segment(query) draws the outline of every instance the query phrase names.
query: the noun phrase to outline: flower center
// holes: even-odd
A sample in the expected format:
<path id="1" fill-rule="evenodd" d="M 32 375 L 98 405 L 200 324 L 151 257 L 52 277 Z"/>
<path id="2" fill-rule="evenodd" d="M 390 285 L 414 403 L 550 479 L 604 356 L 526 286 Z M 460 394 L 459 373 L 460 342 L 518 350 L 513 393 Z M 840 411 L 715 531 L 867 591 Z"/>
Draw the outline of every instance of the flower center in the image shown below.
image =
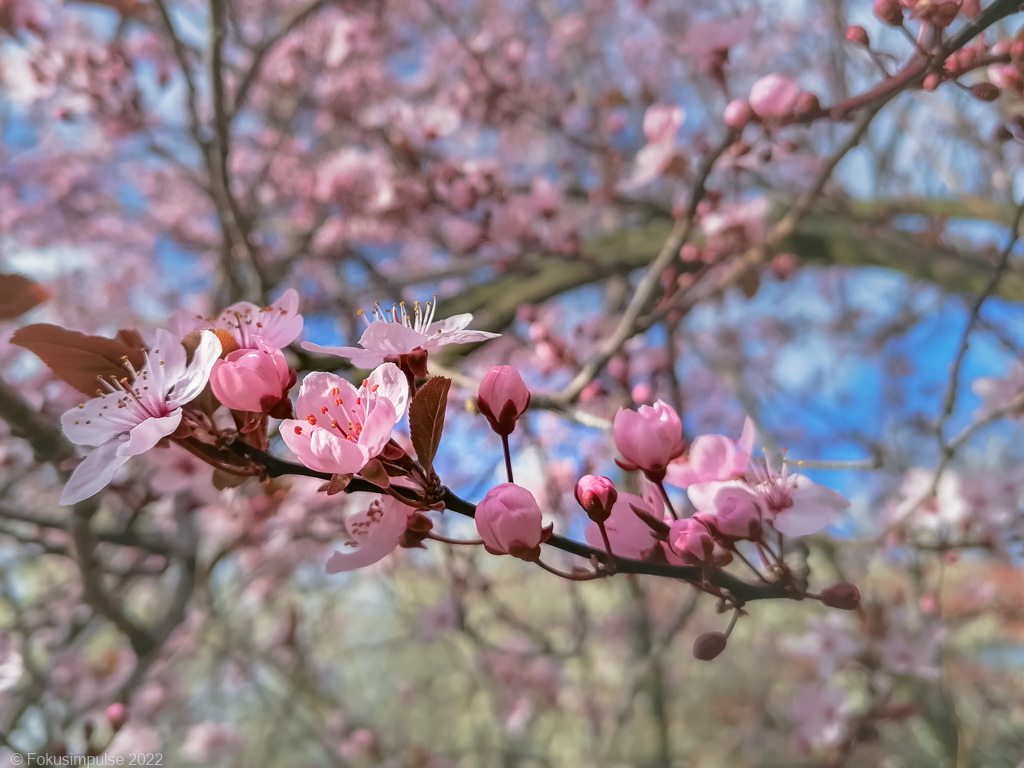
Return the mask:
<path id="1" fill-rule="evenodd" d="M 417 301 L 413 303 L 413 309 L 411 313 L 407 310 L 405 302 L 400 302 L 389 309 L 382 308 L 379 302 L 376 303 L 368 318 L 364 310 L 359 310 L 357 314 L 361 317 L 368 327 L 374 321 L 399 323 L 425 336 L 428 328 L 433 321 L 437 301 L 435 294 L 432 301 L 425 302 L 423 306 Z M 442 332 L 438 328 L 438 333 Z"/>

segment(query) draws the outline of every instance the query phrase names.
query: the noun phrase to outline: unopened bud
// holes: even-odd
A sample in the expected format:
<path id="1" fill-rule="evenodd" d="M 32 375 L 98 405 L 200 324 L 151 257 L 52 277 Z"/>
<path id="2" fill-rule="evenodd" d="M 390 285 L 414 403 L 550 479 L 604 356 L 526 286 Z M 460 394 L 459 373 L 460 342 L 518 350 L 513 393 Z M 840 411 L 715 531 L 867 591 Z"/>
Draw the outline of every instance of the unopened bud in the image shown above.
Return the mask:
<path id="1" fill-rule="evenodd" d="M 122 703 L 116 702 L 106 707 L 105 716 L 113 730 L 117 732 L 124 726 L 128 719 L 129 715 L 128 708 Z"/>
<path id="2" fill-rule="evenodd" d="M 497 434 L 508 436 L 515 428 L 516 422 L 529 406 L 531 398 L 529 390 L 517 370 L 510 365 L 492 367 L 484 376 L 479 385 L 477 403 L 479 411 L 486 417 L 492 428 Z"/>
<path id="3" fill-rule="evenodd" d="M 840 582 L 830 586 L 821 592 L 821 602 L 826 606 L 843 610 L 854 610 L 859 606 L 860 600 L 860 593 L 858 588 L 853 584 L 846 582 Z"/>
<path id="4" fill-rule="evenodd" d="M 942 82 L 942 77 L 936 73 L 930 73 L 925 78 L 923 82 L 923 90 L 930 92 L 935 91 Z"/>
<path id="5" fill-rule="evenodd" d="M 884 22 L 893 26 L 901 26 L 903 23 L 903 18 L 904 8 L 899 0 L 875 0 L 873 7 L 874 15 Z"/>
<path id="6" fill-rule="evenodd" d="M 973 85 L 970 89 L 972 95 L 979 100 L 988 102 L 995 101 L 1000 96 L 1000 91 L 998 87 L 988 82 L 981 82 Z"/>
<path id="7" fill-rule="evenodd" d="M 816 94 L 808 92 L 802 92 L 797 99 L 794 110 L 796 114 L 801 116 L 813 114 L 821 110 L 819 99 Z"/>
<path id="8" fill-rule="evenodd" d="M 697 659 L 703 661 L 710 661 L 719 656 L 726 647 L 727 643 L 727 637 L 723 632 L 715 631 L 702 634 L 695 639 L 692 649 L 693 656 Z"/>
<path id="9" fill-rule="evenodd" d="M 862 46 L 866 48 L 870 46 L 870 39 L 868 34 L 864 27 L 857 25 L 850 25 L 846 31 L 846 39 L 850 42 Z"/>
<path id="10" fill-rule="evenodd" d="M 746 126 L 754 117 L 753 110 L 747 102 L 740 100 L 732 100 L 726 107 L 723 116 L 725 124 L 729 127 L 735 130 L 740 130 Z"/>
<path id="11" fill-rule="evenodd" d="M 577 482 L 575 489 L 575 497 L 590 519 L 597 523 L 602 523 L 607 520 L 618 497 L 618 493 L 610 479 L 602 476 L 586 475 Z"/>

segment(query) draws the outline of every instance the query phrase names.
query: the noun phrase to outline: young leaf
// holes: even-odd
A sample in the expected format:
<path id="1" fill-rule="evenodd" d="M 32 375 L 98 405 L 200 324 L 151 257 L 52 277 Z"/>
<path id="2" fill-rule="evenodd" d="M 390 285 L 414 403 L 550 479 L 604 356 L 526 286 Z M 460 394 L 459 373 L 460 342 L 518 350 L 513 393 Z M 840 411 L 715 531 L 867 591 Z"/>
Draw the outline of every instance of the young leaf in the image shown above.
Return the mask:
<path id="1" fill-rule="evenodd" d="M 410 426 L 412 443 L 421 464 L 429 474 L 432 470 L 433 461 L 439 446 L 443 430 L 449 390 L 451 385 L 451 380 L 443 377 L 434 377 L 429 380 L 419 389 L 410 406 Z"/>
<path id="2" fill-rule="evenodd" d="M 123 378 L 128 374 L 123 361 L 125 357 L 138 370 L 145 364 L 141 338 L 136 331 L 121 331 L 115 339 L 88 335 L 49 324 L 34 324 L 18 329 L 11 338 L 11 343 L 24 347 L 38 356 L 61 379 L 91 398 L 100 388 L 99 379 Z"/>
<path id="3" fill-rule="evenodd" d="M 0 320 L 8 320 L 13 319 L 27 312 L 48 299 L 50 295 L 46 288 L 28 278 L 15 274 L 0 274 Z"/>

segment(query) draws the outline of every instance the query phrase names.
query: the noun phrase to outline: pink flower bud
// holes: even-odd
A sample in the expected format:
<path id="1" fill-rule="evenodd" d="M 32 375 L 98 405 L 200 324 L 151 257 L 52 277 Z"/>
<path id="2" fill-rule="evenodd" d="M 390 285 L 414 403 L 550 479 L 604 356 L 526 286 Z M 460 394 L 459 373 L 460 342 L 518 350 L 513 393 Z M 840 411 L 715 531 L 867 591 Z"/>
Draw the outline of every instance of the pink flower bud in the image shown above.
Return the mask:
<path id="1" fill-rule="evenodd" d="M 724 111 L 723 118 L 726 125 L 735 130 L 740 130 L 746 126 L 754 117 L 753 111 L 747 102 L 740 100 L 734 100 L 729 102 Z"/>
<path id="2" fill-rule="evenodd" d="M 846 582 L 840 582 L 830 586 L 821 592 L 821 602 L 826 606 L 843 610 L 854 610 L 859 606 L 860 600 L 860 593 L 858 588 L 853 584 Z"/>
<path id="3" fill-rule="evenodd" d="M 685 518 L 671 522 L 667 542 L 671 550 L 689 565 L 701 565 L 709 562 L 712 558 L 714 547 L 714 542 L 709 529 L 701 520 L 693 518 Z"/>
<path id="4" fill-rule="evenodd" d="M 617 464 L 628 470 L 639 469 L 660 479 L 664 477 L 665 469 L 672 460 L 680 456 L 685 451 L 686 443 L 682 436 L 682 426 L 678 415 L 672 407 L 659 399 L 653 406 L 641 405 L 637 411 L 621 409 L 616 413 L 613 424 L 613 436 L 616 447 L 624 459 Z"/>
<path id="5" fill-rule="evenodd" d="M 870 39 L 868 34 L 864 27 L 857 25 L 850 25 L 846 31 L 846 38 L 849 42 L 866 47 L 870 47 Z"/>
<path id="6" fill-rule="evenodd" d="M 692 649 L 693 656 L 697 659 L 703 661 L 711 661 L 722 653 L 726 647 L 727 643 L 727 636 L 721 632 L 707 632 L 698 636 L 694 642 Z"/>
<path id="7" fill-rule="evenodd" d="M 801 93 L 799 86 L 795 81 L 777 74 L 770 74 L 763 77 L 754 84 L 750 92 L 749 103 L 754 113 L 761 118 L 775 119 L 789 117 L 793 112 Z"/>
<path id="8" fill-rule="evenodd" d="M 618 493 L 610 479 L 602 476 L 586 475 L 577 482 L 575 489 L 575 497 L 582 508 L 586 511 L 589 518 L 595 522 L 602 523 L 610 516 L 612 508 L 618 498 Z"/>
<path id="9" fill-rule="evenodd" d="M 127 708 L 123 703 L 117 702 L 108 706 L 105 712 L 105 716 L 109 723 L 112 729 L 116 732 L 120 730 L 128 720 L 129 713 Z"/>
<path id="10" fill-rule="evenodd" d="M 210 376 L 210 381 L 214 394 L 221 403 L 233 410 L 259 413 L 272 407 L 284 397 L 293 379 L 282 350 L 266 347 L 261 339 L 257 339 L 258 349 L 239 349 L 228 354 L 226 358 L 215 363 Z"/>
<path id="11" fill-rule="evenodd" d="M 541 511 L 533 495 L 526 489 L 512 483 L 503 483 L 492 488 L 477 506 L 475 516 L 476 527 L 484 543 L 485 549 L 492 554 L 508 554 L 529 561 L 536 560 L 540 553 L 540 544 L 550 536 L 550 527 L 544 529 Z"/>
<path id="12" fill-rule="evenodd" d="M 904 8 L 899 0 L 874 0 L 873 11 L 875 16 L 884 22 L 894 27 L 902 25 L 903 21 Z"/>
<path id="13" fill-rule="evenodd" d="M 709 517 L 709 522 L 720 535 L 731 540 L 748 539 L 753 541 L 760 540 L 762 531 L 762 510 L 755 495 L 743 487 L 737 486 L 725 486 L 718 490 L 713 497 L 712 504 L 714 515 Z"/>
<path id="14" fill-rule="evenodd" d="M 511 366 L 505 365 L 493 367 L 485 374 L 479 385 L 477 403 L 479 411 L 486 417 L 492 428 L 499 435 L 509 435 L 514 431 L 516 422 L 529 407 L 531 395 L 517 370 Z"/>

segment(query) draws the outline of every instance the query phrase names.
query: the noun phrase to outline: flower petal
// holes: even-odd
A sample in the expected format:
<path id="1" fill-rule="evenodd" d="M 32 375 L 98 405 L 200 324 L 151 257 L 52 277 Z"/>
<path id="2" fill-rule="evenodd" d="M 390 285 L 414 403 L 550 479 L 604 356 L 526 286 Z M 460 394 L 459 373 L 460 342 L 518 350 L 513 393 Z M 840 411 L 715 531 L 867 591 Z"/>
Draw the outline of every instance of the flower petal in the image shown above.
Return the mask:
<path id="1" fill-rule="evenodd" d="M 66 506 L 75 504 L 94 495 L 107 486 L 119 468 L 127 462 L 130 456 L 120 455 L 119 450 L 124 441 L 115 440 L 98 447 L 91 451 L 75 470 L 65 487 L 60 499 L 60 504 Z"/>
<path id="2" fill-rule="evenodd" d="M 171 407 L 176 407 L 189 402 L 197 397 L 203 390 L 208 382 L 213 366 L 221 355 L 222 349 L 220 341 L 212 331 L 204 330 L 201 334 L 199 343 L 187 368 L 174 384 L 174 390 L 166 400 Z M 180 343 L 175 342 L 183 354 L 184 350 Z"/>
<path id="3" fill-rule="evenodd" d="M 409 387 L 407 378 L 398 366 L 392 363 L 386 363 L 377 367 L 370 375 L 367 380 L 368 399 L 372 404 L 381 399 L 385 399 L 391 403 L 394 409 L 396 423 L 404 415 L 409 404 Z"/>
<path id="4" fill-rule="evenodd" d="M 372 368 L 383 362 L 384 355 L 376 351 L 363 349 L 359 347 L 340 346 L 334 347 L 324 346 L 304 341 L 300 346 L 305 350 L 349 359 L 354 367 L 367 369 Z"/>
<path id="5" fill-rule="evenodd" d="M 129 457 L 143 453 L 151 449 L 163 438 L 173 433 L 177 428 L 181 421 L 183 413 L 180 408 L 167 416 L 159 418 L 150 418 L 145 420 L 131 430 L 126 441 L 122 442 L 117 454 Z"/>

